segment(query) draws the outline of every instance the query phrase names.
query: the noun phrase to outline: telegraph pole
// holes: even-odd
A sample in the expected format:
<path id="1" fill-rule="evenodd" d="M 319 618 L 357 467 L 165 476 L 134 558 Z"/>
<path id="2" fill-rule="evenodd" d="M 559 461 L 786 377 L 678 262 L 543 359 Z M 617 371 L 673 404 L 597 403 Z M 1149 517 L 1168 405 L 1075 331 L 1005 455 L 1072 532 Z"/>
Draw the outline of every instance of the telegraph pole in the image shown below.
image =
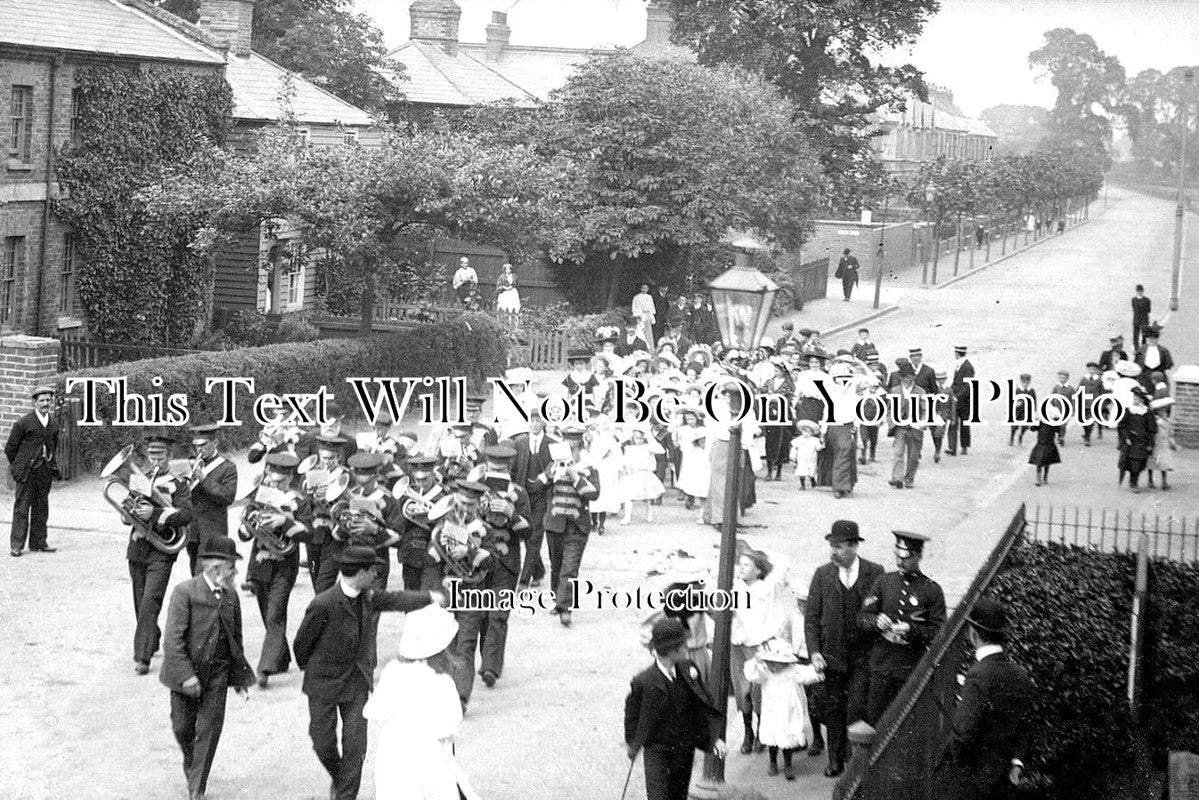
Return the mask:
<path id="1" fill-rule="evenodd" d="M 1185 187 L 1186 145 L 1188 135 L 1187 117 L 1189 108 L 1190 90 L 1194 76 L 1193 71 L 1189 69 L 1185 71 L 1180 100 L 1180 136 L 1179 177 L 1175 215 L 1175 230 L 1172 267 L 1170 310 L 1179 309 L 1179 296 L 1184 215 Z"/>

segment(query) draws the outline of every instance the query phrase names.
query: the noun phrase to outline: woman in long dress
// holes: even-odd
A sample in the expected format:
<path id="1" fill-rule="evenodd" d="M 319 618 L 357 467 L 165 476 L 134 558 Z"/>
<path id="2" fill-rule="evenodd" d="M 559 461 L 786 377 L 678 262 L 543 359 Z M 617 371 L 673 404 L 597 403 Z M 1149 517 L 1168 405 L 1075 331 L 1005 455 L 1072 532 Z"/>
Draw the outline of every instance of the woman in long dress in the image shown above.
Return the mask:
<path id="1" fill-rule="evenodd" d="M 656 343 L 653 336 L 653 325 L 656 320 L 656 309 L 652 297 L 649 292 L 649 284 L 642 284 L 638 294 L 634 296 L 631 305 L 631 314 L 638 318 L 640 334 L 651 349 Z"/>
<path id="2" fill-rule="evenodd" d="M 1125 408 L 1117 427 L 1119 442 L 1119 478 L 1118 485 L 1122 484 L 1126 473 L 1129 477 L 1131 492 L 1140 493 L 1139 478 L 1153 452 L 1157 429 L 1155 417 L 1147 408 L 1147 394 L 1142 387 L 1137 386 L 1130 392 L 1131 405 Z"/>
<path id="3" fill-rule="evenodd" d="M 365 718 L 374 723 L 379 738 L 375 771 L 375 799 L 383 800 L 478 800 L 478 796 L 471 786 L 454 755 L 454 741 L 462 721 L 462 706 L 452 677 L 437 670 L 447 657 L 447 650 L 457 633 L 458 625 L 451 614 L 439 606 L 434 605 L 406 614 L 399 649 L 400 658 L 388 664 L 363 711 Z"/>
<path id="4" fill-rule="evenodd" d="M 496 283 L 496 308 L 498 312 L 518 315 L 521 308 L 520 296 L 516 284 L 512 264 L 505 263 Z"/>
<path id="5" fill-rule="evenodd" d="M 1149 403 L 1150 411 L 1156 416 L 1156 431 L 1153 452 L 1148 465 L 1147 475 L 1149 488 L 1154 488 L 1154 470 L 1160 472 L 1161 486 L 1163 490 L 1169 490 L 1168 472 L 1175 470 L 1175 459 L 1172 451 L 1178 449 L 1172 434 L 1171 409 L 1175 399 L 1167 396 L 1154 399 Z"/>

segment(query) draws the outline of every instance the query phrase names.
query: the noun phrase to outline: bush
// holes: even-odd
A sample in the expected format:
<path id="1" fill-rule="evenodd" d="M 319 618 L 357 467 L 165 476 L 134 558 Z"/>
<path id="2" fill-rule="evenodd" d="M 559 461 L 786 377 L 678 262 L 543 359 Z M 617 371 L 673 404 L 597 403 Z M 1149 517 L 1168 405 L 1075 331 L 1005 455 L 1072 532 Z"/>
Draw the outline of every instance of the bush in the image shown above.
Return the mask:
<path id="1" fill-rule="evenodd" d="M 273 336 L 280 343 L 293 342 L 309 342 L 320 338 L 320 330 L 306 319 L 294 314 L 284 315 Z"/>
<path id="2" fill-rule="evenodd" d="M 187 396 L 191 424 L 218 418 L 223 412 L 221 397 L 205 393 L 205 379 L 210 377 L 243 376 L 255 378 L 254 394 L 239 390 L 237 412 L 241 425 L 222 429 L 223 446 L 230 449 L 247 446 L 257 438 L 260 428 L 251 415 L 254 397 L 267 393 L 310 393 L 325 385 L 352 419 L 361 416 L 355 397 L 344 379 L 349 376 L 410 378 L 428 376 L 465 376 L 469 387 L 482 389 L 487 378 L 501 374 L 506 358 L 503 331 L 496 322 L 484 314 L 473 314 L 403 332 L 362 339 L 343 339 L 271 345 L 125 363 L 60 375 L 62 379 L 85 377 L 127 377 L 129 391 L 145 395 L 182 393 Z M 106 424 L 79 428 L 83 463 L 93 468 L 140 435 L 142 428 L 107 424 L 115 415 L 114 397 L 101 389 L 99 396 L 99 415 Z M 155 388 L 150 381 L 158 375 L 162 378 L 161 388 Z"/>

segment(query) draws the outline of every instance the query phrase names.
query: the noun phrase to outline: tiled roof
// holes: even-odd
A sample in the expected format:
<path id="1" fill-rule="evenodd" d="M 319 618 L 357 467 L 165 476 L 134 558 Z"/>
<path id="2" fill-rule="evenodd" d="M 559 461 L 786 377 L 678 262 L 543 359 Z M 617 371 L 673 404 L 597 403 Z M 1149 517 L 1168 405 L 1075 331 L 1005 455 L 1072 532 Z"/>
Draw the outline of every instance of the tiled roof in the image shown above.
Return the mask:
<path id="1" fill-rule="evenodd" d="M 291 108 L 298 121 L 304 123 L 338 123 L 348 126 L 369 126 L 374 122 L 369 114 L 329 93 L 295 73 L 291 73 L 263 56 L 253 54 L 244 57 L 231 54 L 227 58 L 226 79 L 232 89 L 235 119 L 272 121 L 279 119 L 283 113 L 282 99 L 287 76 L 291 76 Z"/>
<path id="2" fill-rule="evenodd" d="M 0 44 L 184 62 L 219 64 L 222 60 L 221 54 L 199 43 L 142 12 L 116 0 L 0 0 Z"/>
<path id="3" fill-rule="evenodd" d="M 913 98 L 908 100 L 904 111 L 890 111 L 880 115 L 883 122 L 900 126 L 960 132 L 975 135 L 997 138 L 997 134 L 980 120 L 953 113 L 935 104 L 918 101 Z"/>
<path id="4" fill-rule="evenodd" d="M 451 56 L 438 46 L 421 41 L 410 41 L 392 53 L 391 57 L 404 65 L 408 80 L 401 83 L 400 87 L 410 102 L 455 106 L 466 106 L 502 100 L 513 100 L 519 105 L 531 105 L 540 97 L 503 74 L 493 65 L 472 54 L 470 46 L 460 46 L 457 56 Z"/>

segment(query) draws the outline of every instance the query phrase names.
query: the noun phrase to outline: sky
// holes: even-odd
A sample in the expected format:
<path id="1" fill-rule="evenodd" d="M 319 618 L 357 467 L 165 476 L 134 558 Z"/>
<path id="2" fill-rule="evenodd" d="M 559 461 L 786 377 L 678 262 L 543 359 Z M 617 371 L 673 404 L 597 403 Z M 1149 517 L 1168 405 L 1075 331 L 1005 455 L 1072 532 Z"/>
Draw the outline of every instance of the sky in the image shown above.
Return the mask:
<path id="1" fill-rule="evenodd" d="M 1103 51 L 1118 57 L 1130 77 L 1147 67 L 1166 71 L 1177 65 L 1199 63 L 1199 3 L 1194 0 L 941 0 L 941 11 L 929 22 L 920 40 L 907 53 L 887 54 L 885 61 L 899 63 L 910 61 L 925 72 L 927 80 L 953 90 L 955 102 L 971 116 L 991 106 L 1005 103 L 1053 106 L 1056 92 L 1045 78 L 1040 80 L 1027 64 L 1028 53 L 1040 46 L 1044 31 L 1061 26 L 1091 35 Z M 463 11 L 459 29 L 461 41 L 483 42 L 491 11 L 507 11 L 512 43 L 579 47 L 636 44 L 644 38 L 645 14 L 643 0 L 457 0 Z M 359 9 L 375 18 L 389 45 L 397 46 L 409 38 L 408 0 L 354 0 Z"/>

